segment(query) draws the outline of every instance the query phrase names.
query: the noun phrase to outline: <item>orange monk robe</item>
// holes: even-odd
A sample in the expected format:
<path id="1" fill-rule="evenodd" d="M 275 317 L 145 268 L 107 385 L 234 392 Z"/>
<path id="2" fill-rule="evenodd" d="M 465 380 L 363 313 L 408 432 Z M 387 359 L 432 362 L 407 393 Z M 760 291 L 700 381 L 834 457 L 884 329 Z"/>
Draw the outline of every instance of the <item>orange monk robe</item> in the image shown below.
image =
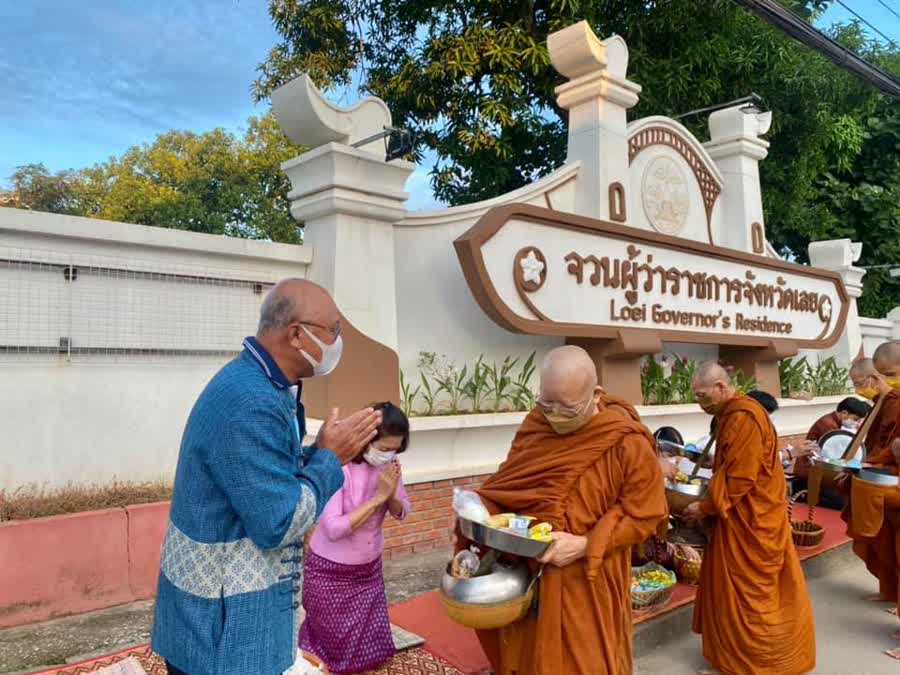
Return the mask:
<path id="1" fill-rule="evenodd" d="M 630 578 L 630 548 L 646 539 L 668 513 L 663 482 L 649 431 L 618 409 L 601 404 L 598 414 L 581 430 L 564 436 L 556 435 L 540 411 L 532 411 L 519 429 L 505 463 L 478 491 L 491 512 L 516 512 L 552 524 L 555 530 L 588 537 L 586 557 L 563 568 L 547 565 L 539 584 L 538 610 L 517 623 L 499 630 L 477 632 L 497 675 L 623 674 L 632 672 Z"/>
<path id="2" fill-rule="evenodd" d="M 879 593 L 886 601 L 899 601 L 898 588 L 900 584 L 900 555 L 898 551 L 898 530 L 893 523 L 897 522 L 895 507 L 889 499 L 886 503 L 863 483 L 853 480 L 851 499 L 841 515 L 848 524 L 847 535 L 853 539 L 853 551 L 865 564 L 868 571 L 879 580 Z M 894 389 L 887 394 L 865 438 L 866 452 L 864 462 L 874 466 L 896 470 L 897 466 L 891 448 L 893 441 L 900 437 L 900 390 Z M 870 498 L 876 503 L 867 504 Z M 879 496 L 881 491 L 873 491 Z"/>
<path id="3" fill-rule="evenodd" d="M 898 468 L 891 447 L 895 439 L 900 438 L 900 390 L 894 389 L 884 395 L 884 401 L 865 438 L 865 462 L 874 466 Z M 877 397 L 874 403 L 878 403 Z"/>
<path id="4" fill-rule="evenodd" d="M 786 506 L 786 484 L 776 446 L 777 435 L 764 410 L 755 402 L 740 393 L 727 403 L 718 417 L 717 446 L 713 476 L 700 508 L 709 518 L 709 540 L 702 564 L 693 620 L 693 630 L 702 634 L 704 658 L 725 675 L 796 675 L 812 671 L 815 666 L 815 640 L 813 615 L 799 558 L 793 544 Z"/>

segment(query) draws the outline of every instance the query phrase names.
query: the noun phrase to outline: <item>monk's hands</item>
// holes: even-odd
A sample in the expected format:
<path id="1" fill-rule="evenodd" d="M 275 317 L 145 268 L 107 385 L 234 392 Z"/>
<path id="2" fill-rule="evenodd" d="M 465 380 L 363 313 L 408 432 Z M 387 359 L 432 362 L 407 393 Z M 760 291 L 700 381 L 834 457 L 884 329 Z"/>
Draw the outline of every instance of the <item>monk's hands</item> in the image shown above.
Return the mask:
<path id="1" fill-rule="evenodd" d="M 820 451 L 819 445 L 816 441 L 806 440 L 801 444 L 799 448 L 792 448 L 791 454 L 795 460 L 802 457 L 807 457 L 810 455 L 818 454 Z"/>
<path id="2" fill-rule="evenodd" d="M 848 471 L 842 471 L 836 475 L 834 479 L 834 486 L 836 491 L 843 495 L 849 495 L 851 486 L 852 473 Z"/>
<path id="3" fill-rule="evenodd" d="M 669 458 L 659 458 L 659 464 L 664 478 L 669 479 L 674 479 L 674 478 L 678 472 L 678 466 L 675 461 Z"/>
<path id="4" fill-rule="evenodd" d="M 684 509 L 680 515 L 683 521 L 690 523 L 695 523 L 700 521 L 704 516 L 701 507 L 701 501 L 696 501 L 691 503 Z"/>
<path id="5" fill-rule="evenodd" d="M 317 447 L 328 449 L 334 453 L 342 465 L 346 464 L 353 460 L 374 438 L 382 419 L 382 413 L 371 408 L 364 408 L 343 419 L 338 418 L 339 410 L 335 407 L 319 430 L 315 443 Z"/>
<path id="6" fill-rule="evenodd" d="M 552 532 L 550 535 L 552 542 L 544 554 L 537 561 L 543 564 L 549 564 L 558 567 L 564 567 L 585 557 L 587 546 L 587 537 L 574 535 L 563 532 Z"/>

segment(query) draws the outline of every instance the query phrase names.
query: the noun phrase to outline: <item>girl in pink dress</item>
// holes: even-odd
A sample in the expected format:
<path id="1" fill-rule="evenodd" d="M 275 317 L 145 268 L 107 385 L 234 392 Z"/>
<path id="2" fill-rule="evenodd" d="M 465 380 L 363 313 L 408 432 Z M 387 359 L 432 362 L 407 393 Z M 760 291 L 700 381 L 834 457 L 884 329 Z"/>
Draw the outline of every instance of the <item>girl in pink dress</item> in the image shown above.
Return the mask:
<path id="1" fill-rule="evenodd" d="M 306 560 L 303 599 L 306 617 L 300 631 L 299 642 L 300 648 L 319 657 L 332 673 L 356 673 L 376 668 L 391 658 L 395 652 L 388 615 L 382 565 L 384 543 L 382 524 L 388 512 L 396 519 L 405 519 L 410 508 L 396 456 L 406 450 L 409 439 L 409 422 L 404 413 L 390 402 L 373 406 L 382 412 L 382 421 L 375 439 L 354 461 L 344 466 L 344 485 L 326 505 L 310 542 L 310 551 Z"/>

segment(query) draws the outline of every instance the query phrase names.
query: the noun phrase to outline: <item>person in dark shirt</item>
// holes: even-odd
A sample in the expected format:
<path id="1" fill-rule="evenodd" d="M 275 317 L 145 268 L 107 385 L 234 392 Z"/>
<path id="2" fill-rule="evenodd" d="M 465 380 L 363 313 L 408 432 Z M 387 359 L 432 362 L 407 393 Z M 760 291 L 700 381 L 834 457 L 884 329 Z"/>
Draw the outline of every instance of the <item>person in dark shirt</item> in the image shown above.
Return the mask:
<path id="1" fill-rule="evenodd" d="M 826 433 L 843 428 L 855 432 L 861 422 L 871 410 L 871 406 L 866 402 L 854 397 L 847 397 L 839 403 L 836 410 L 821 417 L 812 426 L 806 436 L 806 440 L 816 442 Z"/>

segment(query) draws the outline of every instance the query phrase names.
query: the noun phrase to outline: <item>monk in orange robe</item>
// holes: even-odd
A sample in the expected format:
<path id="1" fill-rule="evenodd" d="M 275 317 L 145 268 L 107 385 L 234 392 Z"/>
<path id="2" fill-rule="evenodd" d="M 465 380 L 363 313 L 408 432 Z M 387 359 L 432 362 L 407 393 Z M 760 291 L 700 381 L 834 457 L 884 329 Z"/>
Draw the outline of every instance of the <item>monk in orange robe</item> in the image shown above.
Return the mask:
<path id="1" fill-rule="evenodd" d="M 900 436 L 900 342 L 887 342 L 877 348 L 870 363 L 864 363 L 861 375 L 856 375 L 855 381 L 862 382 L 857 392 L 871 396 L 874 392 L 873 400 L 876 405 L 883 399 L 879 412 L 865 438 L 865 462 L 873 466 L 898 468 L 893 455 L 892 445 Z"/>
<path id="2" fill-rule="evenodd" d="M 777 447 L 777 434 L 762 406 L 742 394 L 736 393 L 724 368 L 713 362 L 700 365 L 692 387 L 701 408 L 718 419 L 714 472 L 704 499 L 691 504 L 682 515 L 690 521 L 706 517 L 709 539 L 703 560 L 693 619 L 693 630 L 703 636 L 703 655 L 718 671 L 730 675 L 796 675 L 814 670 L 816 653 L 813 615 L 799 558 L 794 547 L 787 513 L 785 480 Z"/>
<path id="3" fill-rule="evenodd" d="M 477 632 L 496 675 L 610 675 L 632 673 L 632 625 L 630 591 L 630 548 L 646 539 L 668 514 L 663 482 L 652 437 L 629 404 L 605 396 L 598 386 L 596 368 L 587 353 L 579 347 L 567 346 L 552 351 L 543 363 L 539 404 L 523 421 L 504 464 L 478 491 L 491 513 L 514 512 L 554 526 L 553 541 L 541 562 L 546 564 L 539 586 L 538 606 L 524 620 L 498 630 Z"/>
<path id="4" fill-rule="evenodd" d="M 900 582 L 900 566 L 897 553 L 897 527 L 891 523 L 897 521 L 896 510 L 886 510 L 891 504 L 885 504 L 883 491 L 852 480 L 852 474 L 845 472 L 835 480 L 836 487 L 852 499 L 841 515 L 848 524 L 847 535 L 853 539 L 853 550 L 879 582 L 879 593 L 869 599 L 898 602 Z M 858 394 L 874 400 L 875 404 L 882 402 L 864 440 L 865 450 L 864 465 L 897 471 L 896 444 L 900 434 L 900 389 L 894 388 L 893 383 L 900 384 L 897 378 L 900 370 L 900 344 L 886 342 L 877 349 L 873 359 L 860 359 L 851 366 L 851 378 Z"/>

